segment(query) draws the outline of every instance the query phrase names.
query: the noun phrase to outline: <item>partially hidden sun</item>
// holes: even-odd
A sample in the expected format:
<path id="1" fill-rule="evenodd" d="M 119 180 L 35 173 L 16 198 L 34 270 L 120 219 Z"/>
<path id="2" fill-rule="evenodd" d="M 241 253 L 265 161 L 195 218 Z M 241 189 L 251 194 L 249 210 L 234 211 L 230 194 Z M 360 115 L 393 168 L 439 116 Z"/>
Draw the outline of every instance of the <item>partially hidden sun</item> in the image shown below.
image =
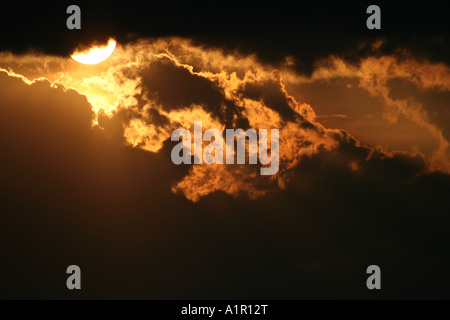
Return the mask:
<path id="1" fill-rule="evenodd" d="M 93 47 L 85 51 L 80 52 L 76 51 L 71 57 L 78 62 L 85 64 L 91 65 L 99 63 L 105 60 L 111 56 L 115 49 L 116 45 L 116 40 L 110 39 L 107 45 L 102 47 Z"/>

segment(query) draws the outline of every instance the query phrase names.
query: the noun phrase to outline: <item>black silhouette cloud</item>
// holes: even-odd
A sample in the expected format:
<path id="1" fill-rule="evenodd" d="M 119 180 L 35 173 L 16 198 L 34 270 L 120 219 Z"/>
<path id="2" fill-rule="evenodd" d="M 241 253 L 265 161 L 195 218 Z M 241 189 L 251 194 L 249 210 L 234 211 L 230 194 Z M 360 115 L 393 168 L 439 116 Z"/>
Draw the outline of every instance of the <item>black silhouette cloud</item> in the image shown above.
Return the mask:
<path id="1" fill-rule="evenodd" d="M 93 112 L 85 97 L 73 90 L 55 86 L 44 80 L 30 83 L 1 71 L 0 75 L 1 149 L 1 234 L 2 252 L 0 268 L 3 298 L 50 298 L 73 297 L 65 287 L 65 267 L 76 262 L 83 270 L 83 290 L 76 296 L 87 298 L 279 298 L 336 297 L 370 298 L 371 294 L 365 287 L 365 267 L 376 262 L 383 268 L 383 297 L 448 297 L 448 268 L 450 264 L 447 253 L 449 215 L 445 214 L 446 192 L 450 186 L 450 176 L 441 173 L 423 174 L 426 166 L 422 157 L 403 153 L 386 154 L 358 144 L 353 138 L 343 133 L 338 149 L 324 150 L 302 159 L 285 189 L 254 200 L 244 196 L 234 197 L 218 191 L 203 197 L 195 204 L 169 190 L 172 183 L 187 173 L 170 162 L 170 141 L 166 142 L 159 153 L 151 153 L 125 146 L 119 139 L 109 137 L 92 124 Z"/>

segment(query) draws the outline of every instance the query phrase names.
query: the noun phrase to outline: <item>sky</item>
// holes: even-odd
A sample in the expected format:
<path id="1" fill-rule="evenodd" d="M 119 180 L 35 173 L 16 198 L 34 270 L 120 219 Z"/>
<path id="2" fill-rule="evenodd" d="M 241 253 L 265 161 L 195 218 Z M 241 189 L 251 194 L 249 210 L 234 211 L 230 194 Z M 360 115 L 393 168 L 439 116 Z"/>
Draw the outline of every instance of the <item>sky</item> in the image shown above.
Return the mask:
<path id="1" fill-rule="evenodd" d="M 395 4 L 380 1 L 382 30 L 367 30 L 367 1 L 343 4 L 323 2 L 215 2 L 205 3 L 80 2 L 82 30 L 66 29 L 68 1 L 23 5 L 1 4 L 0 52 L 0 299 L 340 299 L 449 298 L 449 215 L 447 195 L 450 189 L 450 78 L 448 5 L 432 1 L 419 5 L 397 0 Z M 173 130 L 183 128 L 193 131 L 194 121 L 202 121 L 203 129 L 279 129 L 279 169 L 276 175 L 260 176 L 258 166 L 247 164 L 225 165 L 175 165 L 171 159 Z M 71 59 L 74 52 L 106 44 L 110 38 L 118 42 L 112 55 L 100 64 L 86 65 Z M 72 292 L 66 288 L 66 268 L 74 263 L 82 269 L 82 290 Z M 382 290 L 368 290 L 366 268 L 371 265 L 381 266 Z"/>

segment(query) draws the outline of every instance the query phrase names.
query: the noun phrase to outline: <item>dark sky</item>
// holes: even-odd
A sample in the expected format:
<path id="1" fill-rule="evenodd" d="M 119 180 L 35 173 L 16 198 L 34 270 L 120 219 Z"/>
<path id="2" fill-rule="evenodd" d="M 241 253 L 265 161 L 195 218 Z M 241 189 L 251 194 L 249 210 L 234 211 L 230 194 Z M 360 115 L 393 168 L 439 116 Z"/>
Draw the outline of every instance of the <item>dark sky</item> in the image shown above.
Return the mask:
<path id="1" fill-rule="evenodd" d="M 331 150 L 322 147 L 296 164 L 284 189 L 253 199 L 245 194 L 231 195 L 221 191 L 213 192 L 194 202 L 170 190 L 191 168 L 173 165 L 170 155 L 174 143 L 167 139 L 156 153 L 124 145 L 122 124 L 129 124 L 136 110 L 122 108 L 111 118 L 99 117 L 104 131 L 91 127 L 94 111 L 85 96 L 76 91 L 52 86 L 46 79 L 29 84 L 0 70 L 0 298 L 64 298 L 227 299 L 381 298 L 450 298 L 449 207 L 450 175 L 442 170 L 431 170 L 425 157 L 409 152 L 397 152 L 388 156 L 381 150 L 361 144 L 344 130 L 335 132 L 336 147 Z M 311 74 L 316 59 L 337 55 L 356 65 L 365 57 L 389 55 L 406 49 L 416 60 L 449 65 L 449 4 L 430 1 L 415 4 L 404 1 L 378 2 L 382 11 L 382 31 L 370 31 L 365 28 L 367 0 L 344 5 L 321 2 L 226 2 L 190 3 L 125 1 L 121 3 L 79 3 L 82 10 L 82 31 L 70 31 L 65 28 L 67 4 L 60 0 L 56 4 L 0 5 L 0 52 L 10 51 L 17 55 L 36 51 L 65 58 L 77 47 L 114 36 L 121 43 L 133 42 L 137 38 L 186 37 L 205 47 L 256 55 L 261 64 L 278 65 L 291 55 L 298 61 L 294 69 L 300 74 Z M 156 100 L 166 112 L 191 104 L 200 104 L 227 125 L 235 114 L 245 127 L 249 120 L 215 82 L 194 75 L 169 60 L 160 60 L 138 74 L 143 80 L 137 110 L 143 110 L 143 101 Z M 239 94 L 250 99 L 261 100 L 285 120 L 300 123 L 311 132 L 320 133 L 321 127 L 305 115 L 299 116 L 289 109 L 291 99 L 277 81 L 243 87 Z M 427 105 L 426 111 L 443 132 L 448 132 L 448 90 L 432 96 L 440 103 L 438 112 Z M 80 265 L 82 272 L 82 291 L 73 292 L 66 289 L 66 267 L 72 264 Z M 366 268 L 374 263 L 382 269 L 382 291 L 371 291 L 366 288 Z M 359 44 L 383 38 L 384 45 L 376 53 Z M 397 95 L 423 95 L 417 88 L 405 89 L 399 84 Z M 168 120 L 156 111 L 145 120 L 164 125 Z M 358 163 L 358 169 L 349 170 L 348 163 Z"/>
<path id="2" fill-rule="evenodd" d="M 450 6 L 446 1 L 415 2 L 411 1 L 380 1 L 376 3 L 382 9 L 382 29 L 369 32 L 366 27 L 366 9 L 374 1 L 358 1 L 342 3 L 321 0 L 317 1 L 167 1 L 77 1 L 82 10 L 82 30 L 70 31 L 65 27 L 67 6 L 74 3 L 67 1 L 41 2 L 24 5 L 0 4 L 2 18 L 0 24 L 1 39 L 0 49 L 21 52 L 31 49 L 40 50 L 47 53 L 62 55 L 71 54 L 82 42 L 87 44 L 97 41 L 106 41 L 112 34 L 121 42 L 128 41 L 133 37 L 150 37 L 179 36 L 193 38 L 204 44 L 231 49 L 237 48 L 246 53 L 257 53 L 265 62 L 277 62 L 292 54 L 302 60 L 298 67 L 301 71 L 310 72 L 315 58 L 332 54 L 338 54 L 356 60 L 369 52 L 359 47 L 360 42 L 382 37 L 388 41 L 382 49 L 384 53 L 391 53 L 400 48 L 411 49 L 417 55 L 438 61 L 448 62 L 450 24 L 446 16 Z"/>

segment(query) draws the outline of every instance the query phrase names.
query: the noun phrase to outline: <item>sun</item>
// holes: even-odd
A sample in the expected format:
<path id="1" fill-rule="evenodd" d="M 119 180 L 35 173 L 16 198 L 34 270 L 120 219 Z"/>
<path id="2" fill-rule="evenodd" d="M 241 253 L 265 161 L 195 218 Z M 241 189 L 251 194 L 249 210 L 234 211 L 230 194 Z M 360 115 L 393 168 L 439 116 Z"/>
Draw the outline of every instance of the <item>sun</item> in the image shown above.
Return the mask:
<path id="1" fill-rule="evenodd" d="M 115 49 L 116 45 L 116 40 L 110 39 L 107 45 L 102 47 L 93 47 L 85 51 L 81 52 L 76 51 L 71 57 L 78 62 L 85 64 L 91 65 L 99 63 L 105 60 L 111 56 Z"/>

